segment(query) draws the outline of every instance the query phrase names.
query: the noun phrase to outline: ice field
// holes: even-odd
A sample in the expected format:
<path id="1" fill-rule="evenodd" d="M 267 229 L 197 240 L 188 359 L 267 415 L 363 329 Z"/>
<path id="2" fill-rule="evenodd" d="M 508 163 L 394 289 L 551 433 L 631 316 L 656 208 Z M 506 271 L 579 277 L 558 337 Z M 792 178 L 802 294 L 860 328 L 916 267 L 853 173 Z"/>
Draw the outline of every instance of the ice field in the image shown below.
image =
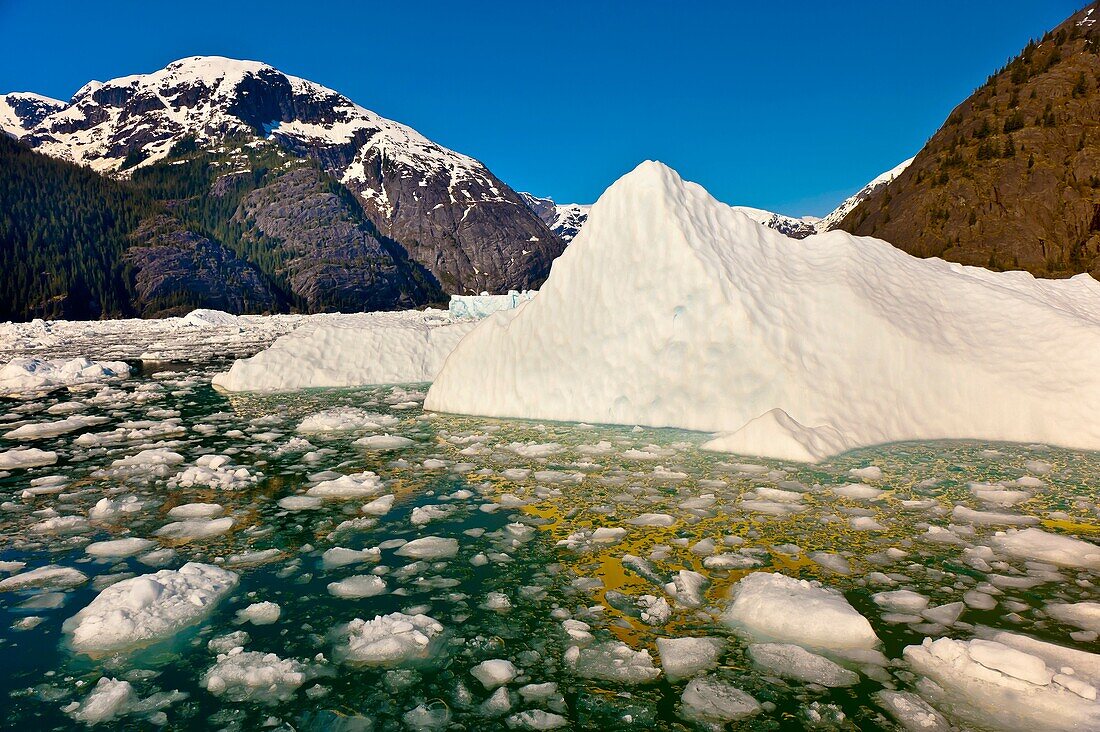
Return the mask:
<path id="1" fill-rule="evenodd" d="M 250 395 L 217 393 L 208 382 L 224 365 L 195 365 L 97 377 L 0 403 L 0 648 L 6 724 L 13 728 L 308 729 L 950 729 L 1096 729 L 1100 724 L 1100 653 L 1098 454 L 1036 445 L 968 441 L 899 443 L 852 452 L 814 464 L 745 460 L 699 448 L 709 435 L 685 431 L 452 416 L 423 412 L 427 384 Z"/>

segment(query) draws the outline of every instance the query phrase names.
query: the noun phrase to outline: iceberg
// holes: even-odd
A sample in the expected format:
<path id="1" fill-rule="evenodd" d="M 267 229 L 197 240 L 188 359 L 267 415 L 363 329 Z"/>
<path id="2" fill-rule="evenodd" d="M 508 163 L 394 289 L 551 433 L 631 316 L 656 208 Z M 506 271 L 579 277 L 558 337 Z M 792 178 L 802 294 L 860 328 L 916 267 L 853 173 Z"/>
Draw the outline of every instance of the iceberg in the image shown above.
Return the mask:
<path id="1" fill-rule="evenodd" d="M 880 240 L 833 231 L 796 241 L 750 220 L 658 162 L 645 162 L 611 186 L 593 207 L 589 221 L 554 266 L 537 299 L 481 321 L 449 356 L 426 397 L 427 410 L 484 416 L 671 427 L 719 433 L 709 448 L 810 463 L 852 448 L 895 441 L 966 438 L 1055 444 L 1081 450 L 1100 447 L 1100 283 L 1085 274 L 1065 280 L 1041 280 L 1021 272 L 998 273 L 934 259 L 917 259 Z"/>
<path id="2" fill-rule="evenodd" d="M 306 325 L 277 339 L 269 348 L 252 357 L 235 361 L 229 371 L 216 374 L 211 381 L 215 386 L 230 392 L 283 392 L 316 387 L 345 387 L 376 384 L 425 382 L 434 379 L 449 353 L 476 324 L 476 320 L 456 320 L 440 310 L 365 313 Z"/>

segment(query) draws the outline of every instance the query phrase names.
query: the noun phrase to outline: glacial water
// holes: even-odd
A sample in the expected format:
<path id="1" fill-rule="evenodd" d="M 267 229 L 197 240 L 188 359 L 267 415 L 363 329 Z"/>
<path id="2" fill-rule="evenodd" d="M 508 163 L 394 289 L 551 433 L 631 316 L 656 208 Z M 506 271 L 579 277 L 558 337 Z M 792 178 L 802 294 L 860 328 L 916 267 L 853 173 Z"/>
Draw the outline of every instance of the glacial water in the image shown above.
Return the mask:
<path id="1" fill-rule="evenodd" d="M 682 431 L 467 418 L 423 413 L 424 385 L 227 397 L 209 388 L 209 367 L 144 373 L 127 381 L 0 403 L 0 434 L 22 424 L 58 420 L 69 414 L 106 417 L 109 421 L 52 438 L 0 442 L 0 451 L 23 444 L 58 453 L 56 465 L 14 470 L 0 479 L 0 579 L 50 564 L 79 569 L 89 580 L 75 587 L 40 586 L 0 592 L 0 725 L 12 729 L 80 729 L 79 708 L 100 677 L 130 681 L 135 697 L 97 728 L 358 730 L 531 728 L 538 724 L 574 729 L 706 729 L 687 717 L 681 699 L 688 680 L 617 681 L 595 678 L 570 662 L 568 620 L 588 624 L 591 645 L 620 640 L 662 666 L 655 639 L 705 635 L 725 642 L 715 667 L 703 671 L 751 695 L 762 708 L 730 729 L 900 729 L 875 694 L 884 689 L 915 690 L 917 678 L 902 659 L 902 649 L 927 637 L 971 638 L 982 627 L 1003 629 L 1089 652 L 1100 652 L 1095 632 L 1058 621 L 1046 609 L 1052 603 L 1096 602 L 1098 571 L 994 554 L 984 549 L 1008 521 L 1100 542 L 1100 455 L 1040 446 L 958 442 L 899 444 L 857 451 L 814 466 L 744 459 L 699 450 L 706 436 Z M 779 572 L 837 588 L 881 638 L 879 659 L 834 659 L 859 674 L 859 682 L 834 689 L 760 669 L 745 652 L 751 639 L 720 621 L 731 585 L 753 571 Z M 239 586 L 202 621 L 150 646 L 103 654 L 74 651 L 62 624 L 113 582 L 190 562 L 222 566 L 239 574 Z M 342 653 L 341 625 L 394 612 L 427 615 L 444 627 L 424 658 L 377 666 L 349 663 Z M 297 675 L 260 686 L 209 690 L 203 679 L 218 660 L 210 642 L 244 630 L 244 649 L 297 660 Z M 234 522 L 228 532 L 197 539 L 157 537 L 174 506 L 217 503 Z M 382 482 L 370 495 L 285 503 L 321 482 L 364 471 L 374 471 Z M 875 593 L 901 588 L 922 594 L 931 608 L 966 601 L 955 618 L 891 611 L 872 600 Z M 416 560 L 399 555 L 401 541 L 427 536 L 453 538 L 459 546 L 453 557 Z M 132 557 L 99 559 L 85 552 L 89 543 L 128 537 L 151 538 L 157 545 Z M 495 696 L 470 671 L 489 659 L 508 659 L 519 673 Z M 329 585 L 357 574 L 382 578 L 384 593 L 358 599 L 334 596 Z M 206 476 L 216 484 L 181 485 L 179 476 L 206 454 L 229 458 Z M 663 587 L 685 568 L 706 578 L 698 603 Z M 362 411 L 337 413 L 351 429 L 299 432 L 303 419 L 341 407 Z M 322 553 L 337 546 L 357 550 L 382 546 L 377 557 L 327 568 Z M 236 612 L 261 601 L 279 604 L 279 619 L 265 626 L 239 620 Z M 183 461 L 167 465 L 118 462 L 151 448 L 176 453 Z M 362 437 L 385 434 L 410 438 L 413 444 L 383 450 L 355 443 Z M 361 506 L 389 494 L 390 510 L 362 513 Z M 626 531 L 592 535 L 600 527 Z"/>

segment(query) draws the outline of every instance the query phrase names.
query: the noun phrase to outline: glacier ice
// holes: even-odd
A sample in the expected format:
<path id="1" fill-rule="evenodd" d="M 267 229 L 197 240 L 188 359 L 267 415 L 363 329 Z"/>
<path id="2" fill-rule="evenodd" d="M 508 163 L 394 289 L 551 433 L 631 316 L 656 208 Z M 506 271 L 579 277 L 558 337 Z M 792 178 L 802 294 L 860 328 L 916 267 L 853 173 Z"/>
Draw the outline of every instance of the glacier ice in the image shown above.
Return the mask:
<path id="1" fill-rule="evenodd" d="M 537 299 L 482 321 L 452 352 L 427 395 L 428 410 L 492 416 L 675 427 L 721 433 L 710 448 L 809 462 L 858 446 L 902 440 L 968 438 L 1055 444 L 1082 449 L 1100 449 L 1100 329 L 1100 283 L 1085 274 L 1068 280 L 1041 280 L 1020 272 L 997 273 L 933 259 L 916 259 L 882 241 L 835 231 L 796 241 L 751 221 L 659 163 L 645 162 L 611 186 L 594 206 L 588 223 L 554 266 Z"/>

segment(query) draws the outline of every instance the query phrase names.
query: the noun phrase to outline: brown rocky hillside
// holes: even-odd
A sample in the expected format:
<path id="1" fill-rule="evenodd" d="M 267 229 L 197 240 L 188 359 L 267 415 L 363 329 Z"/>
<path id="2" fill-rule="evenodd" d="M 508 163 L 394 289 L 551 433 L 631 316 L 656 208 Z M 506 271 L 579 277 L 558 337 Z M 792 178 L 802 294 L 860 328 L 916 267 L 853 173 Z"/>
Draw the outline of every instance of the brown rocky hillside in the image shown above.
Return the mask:
<path id="1" fill-rule="evenodd" d="M 1043 277 L 1062 277 L 1084 272 L 1100 277 L 1100 2 L 1094 2 L 1033 43 L 957 107 L 901 176 L 866 199 L 838 225 L 851 233 L 879 237 L 910 253 L 1000 270 L 1024 269 Z"/>

